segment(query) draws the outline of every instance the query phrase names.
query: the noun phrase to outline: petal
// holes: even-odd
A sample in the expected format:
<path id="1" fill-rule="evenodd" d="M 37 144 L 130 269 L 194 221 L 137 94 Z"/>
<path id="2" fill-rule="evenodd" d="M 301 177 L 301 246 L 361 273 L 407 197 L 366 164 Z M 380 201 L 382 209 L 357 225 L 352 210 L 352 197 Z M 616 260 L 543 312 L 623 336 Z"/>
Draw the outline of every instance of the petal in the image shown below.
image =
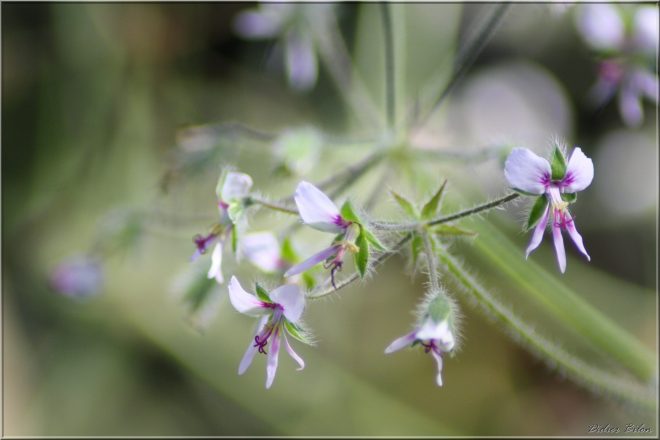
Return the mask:
<path id="1" fill-rule="evenodd" d="M 222 201 L 227 202 L 245 197 L 249 192 L 253 184 L 252 178 L 247 174 L 236 172 L 229 172 L 224 181 L 221 193 Z"/>
<path id="2" fill-rule="evenodd" d="M 305 298 L 299 287 L 296 285 L 288 284 L 279 287 L 270 292 L 270 297 L 273 302 L 282 306 L 284 310 L 283 313 L 287 320 L 293 323 L 298 322 L 303 312 L 305 304 Z"/>
<path id="3" fill-rule="evenodd" d="M 437 371 L 436 381 L 437 385 L 441 387 L 443 384 L 442 377 L 442 373 L 443 363 L 441 355 L 432 350 L 431 353 L 432 355 L 435 359 L 437 363 L 438 373 Z"/>
<path id="4" fill-rule="evenodd" d="M 235 309 L 239 312 L 251 316 L 261 316 L 269 310 L 264 308 L 261 302 L 253 295 L 244 290 L 235 276 L 232 276 L 228 287 L 230 300 Z"/>
<path id="5" fill-rule="evenodd" d="M 549 203 L 543 215 L 537 224 L 532 235 L 530 242 L 526 250 L 526 258 L 528 258 L 532 251 L 534 251 L 540 244 L 543 238 L 544 232 L 548 222 L 550 205 Z"/>
<path id="6" fill-rule="evenodd" d="M 247 349 L 239 365 L 238 374 L 241 375 L 246 371 L 251 364 L 255 355 L 258 350 L 254 343 L 254 338 L 260 333 L 261 333 L 269 318 L 269 316 L 263 316 L 260 320 L 255 332 Z"/>
<path id="7" fill-rule="evenodd" d="M 658 49 L 659 34 L 658 13 L 657 6 L 649 6 L 645 7 L 640 7 L 635 14 L 634 21 L 634 40 L 636 44 L 640 49 L 645 50 L 651 53 L 655 53 Z"/>
<path id="8" fill-rule="evenodd" d="M 416 339 L 423 340 L 431 340 L 438 341 L 444 351 L 450 351 L 454 346 L 455 342 L 454 337 L 449 327 L 448 322 L 444 320 L 438 323 L 434 322 L 430 319 L 427 319 L 421 327 L 416 333 Z"/>
<path id="9" fill-rule="evenodd" d="M 394 340 L 385 350 L 385 354 L 389 354 L 402 349 L 411 345 L 415 340 L 415 330 L 405 335 Z"/>
<path id="10" fill-rule="evenodd" d="M 553 219 L 552 230 L 554 243 L 558 264 L 561 272 L 564 273 L 566 268 L 566 258 L 562 235 L 560 226 L 555 223 L 556 219 Z"/>
<path id="11" fill-rule="evenodd" d="M 285 46 L 285 56 L 288 80 L 291 86 L 296 90 L 305 91 L 313 87 L 316 82 L 318 73 L 316 56 L 312 39 L 308 33 L 292 31 L 288 35 Z"/>
<path id="12" fill-rule="evenodd" d="M 326 232 L 337 233 L 341 232 L 344 228 L 340 226 L 342 221 L 339 211 L 335 204 L 321 191 L 313 185 L 302 180 L 297 187 L 294 197 L 301 217 L 304 223 L 313 228 Z"/>
<path id="13" fill-rule="evenodd" d="M 590 257 L 586 250 L 584 246 L 582 237 L 578 232 L 576 228 L 573 219 L 567 211 L 566 215 L 567 219 L 566 225 L 566 229 L 572 240 L 580 252 L 586 257 L 588 261 L 590 261 Z"/>
<path id="14" fill-rule="evenodd" d="M 581 6 L 580 12 L 577 16 L 577 25 L 578 29 L 587 43 L 596 49 L 617 49 L 622 46 L 624 39 L 624 24 L 615 6 L 606 4 L 586 4 Z"/>
<path id="15" fill-rule="evenodd" d="M 561 184 L 563 192 L 570 193 L 581 191 L 588 187 L 592 182 L 594 175 L 594 168 L 592 160 L 585 155 L 579 147 L 578 147 L 573 150 L 568 163 L 566 173 Z"/>
<path id="16" fill-rule="evenodd" d="M 270 350 L 268 353 L 267 367 L 266 372 L 267 372 L 266 387 L 268 389 L 270 388 L 274 380 L 276 373 L 278 365 L 278 360 L 280 344 L 280 340 L 279 327 L 274 332 L 274 333 L 271 337 L 271 345 Z"/>
<path id="17" fill-rule="evenodd" d="M 549 181 L 551 174 L 551 169 L 548 161 L 540 157 L 527 148 L 514 148 L 506 160 L 504 173 L 507 180 L 512 187 L 526 192 L 539 195 L 545 193 L 545 182 Z"/>
<path id="18" fill-rule="evenodd" d="M 311 268 L 324 261 L 328 258 L 334 255 L 338 252 L 340 245 L 334 245 L 319 252 L 310 257 L 306 260 L 290 268 L 284 275 L 284 277 L 290 277 L 301 273 Z"/>
<path id="19" fill-rule="evenodd" d="M 212 254 L 211 261 L 211 266 L 208 272 L 207 277 L 210 279 L 215 278 L 218 283 L 221 284 L 225 281 L 224 280 L 221 269 L 222 257 L 223 247 L 223 243 L 219 241 L 216 245 Z"/>
<path id="20" fill-rule="evenodd" d="M 620 92 L 618 101 L 619 111 L 625 124 L 630 127 L 637 127 L 642 123 L 643 117 L 643 111 L 640 98 L 636 92 L 626 85 Z"/>
<path id="21" fill-rule="evenodd" d="M 281 266 L 281 257 L 280 246 L 277 239 L 273 233 L 269 232 L 259 232 L 248 234 L 242 237 L 240 242 L 241 248 L 241 252 L 251 263 L 264 272 L 276 272 Z"/>
<path id="22" fill-rule="evenodd" d="M 635 89 L 638 90 L 643 94 L 650 100 L 658 104 L 658 90 L 659 86 L 658 81 L 658 77 L 652 73 L 639 68 L 633 75 L 633 79 L 630 81 L 633 81 Z"/>
<path id="23" fill-rule="evenodd" d="M 297 362 L 299 366 L 298 371 L 304 369 L 305 365 L 304 360 L 294 351 L 289 342 L 285 332 L 282 333 L 284 339 L 285 347 L 289 355 Z"/>

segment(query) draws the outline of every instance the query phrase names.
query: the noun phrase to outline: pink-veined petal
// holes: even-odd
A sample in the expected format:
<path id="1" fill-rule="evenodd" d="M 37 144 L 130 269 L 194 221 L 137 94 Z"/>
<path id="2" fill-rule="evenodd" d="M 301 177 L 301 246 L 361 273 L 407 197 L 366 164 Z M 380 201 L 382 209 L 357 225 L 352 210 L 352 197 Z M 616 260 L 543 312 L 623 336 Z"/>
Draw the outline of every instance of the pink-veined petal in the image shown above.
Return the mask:
<path id="1" fill-rule="evenodd" d="M 293 323 L 297 323 L 302 315 L 305 304 L 305 296 L 297 285 L 287 284 L 277 288 L 270 292 L 270 297 L 273 302 L 282 306 L 284 315 L 287 320 Z"/>
<path id="2" fill-rule="evenodd" d="M 561 184 L 563 192 L 568 193 L 572 193 L 582 191 L 590 185 L 594 176 L 594 168 L 592 160 L 585 155 L 579 147 L 576 147 L 573 151 L 567 165 L 566 173 Z"/>
<path id="3" fill-rule="evenodd" d="M 299 366 L 298 371 L 304 369 L 305 365 L 304 360 L 294 351 L 289 342 L 285 332 L 281 332 L 284 339 L 285 347 L 289 355 L 297 362 Z"/>
<path id="4" fill-rule="evenodd" d="M 313 87 L 317 79 L 318 71 L 316 55 L 314 51 L 313 42 L 311 35 L 296 30 L 292 30 L 288 33 L 285 45 L 285 55 L 287 75 L 290 84 L 295 90 L 305 91 Z"/>
<path id="5" fill-rule="evenodd" d="M 238 172 L 229 172 L 225 178 L 222 188 L 221 195 L 222 202 L 228 202 L 235 199 L 239 199 L 247 196 L 253 184 L 252 178 L 246 174 Z"/>
<path id="6" fill-rule="evenodd" d="M 311 227 L 325 232 L 338 233 L 344 230 L 342 226 L 343 222 L 338 209 L 334 203 L 320 190 L 310 183 L 303 181 L 298 184 L 294 197 L 300 215 L 304 223 Z"/>
<path id="7" fill-rule="evenodd" d="M 441 355 L 432 350 L 431 349 L 431 353 L 434 358 L 435 358 L 437 365 L 437 369 L 438 369 L 436 378 L 436 382 L 438 386 L 442 387 L 443 383 L 442 379 L 442 375 L 443 361 Z"/>
<path id="8" fill-rule="evenodd" d="M 284 275 L 284 277 L 290 277 L 301 273 L 311 268 L 324 261 L 328 258 L 334 255 L 338 252 L 340 245 L 334 245 L 319 252 L 310 257 L 306 260 L 290 268 Z"/>
<path id="9" fill-rule="evenodd" d="M 245 372 L 251 364 L 258 349 L 254 343 L 254 339 L 257 335 L 261 333 L 267 322 L 268 322 L 269 316 L 263 316 L 260 320 L 255 332 L 245 353 L 239 365 L 238 374 L 241 375 L 245 373 Z"/>
<path id="10" fill-rule="evenodd" d="M 557 261 L 561 272 L 564 273 L 566 268 L 566 258 L 564 246 L 563 239 L 561 232 L 561 227 L 555 223 L 557 219 L 553 219 L 552 230 L 553 238 Z"/>
<path id="11" fill-rule="evenodd" d="M 210 279 L 214 278 L 221 285 L 224 281 L 221 268 L 223 247 L 223 242 L 218 242 L 215 247 L 211 257 L 211 265 L 208 272 L 207 277 Z"/>
<path id="12" fill-rule="evenodd" d="M 389 354 L 402 349 L 411 345 L 415 340 L 415 330 L 405 335 L 394 340 L 385 350 L 385 354 Z"/>
<path id="13" fill-rule="evenodd" d="M 267 312 L 269 309 L 264 308 L 261 301 L 253 295 L 244 290 L 235 276 L 232 276 L 228 287 L 230 300 L 235 309 L 239 312 L 251 316 L 260 316 Z"/>
<path id="14" fill-rule="evenodd" d="M 549 162 L 535 154 L 531 150 L 524 148 L 513 148 L 505 163 L 505 176 L 511 187 L 533 194 L 543 194 L 545 191 L 545 184 L 550 180 L 551 170 Z"/>
<path id="15" fill-rule="evenodd" d="M 266 370 L 267 376 L 266 383 L 266 387 L 268 390 L 271 386 L 274 380 L 278 366 L 278 360 L 280 345 L 280 329 L 276 328 L 273 335 L 271 337 L 271 345 L 270 350 L 268 353 L 267 366 Z"/>
<path id="16" fill-rule="evenodd" d="M 566 229 L 569 235 L 576 246 L 581 253 L 586 257 L 588 261 L 590 261 L 590 257 L 584 246 L 582 237 L 579 233 L 576 228 L 573 220 L 570 214 L 566 211 L 566 218 L 567 220 Z"/>
<path id="17" fill-rule="evenodd" d="M 526 250 L 526 258 L 539 246 L 543 238 L 544 234 L 547 224 L 549 216 L 550 204 L 548 204 L 543 215 L 539 221 L 534 229 L 530 242 Z"/>

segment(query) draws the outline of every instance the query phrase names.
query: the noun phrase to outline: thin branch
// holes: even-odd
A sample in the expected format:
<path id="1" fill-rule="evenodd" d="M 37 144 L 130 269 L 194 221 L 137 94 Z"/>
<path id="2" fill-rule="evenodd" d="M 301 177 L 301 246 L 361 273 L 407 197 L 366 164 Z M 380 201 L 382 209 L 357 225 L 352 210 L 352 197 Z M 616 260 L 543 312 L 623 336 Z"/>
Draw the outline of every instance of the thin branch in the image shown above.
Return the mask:
<path id="1" fill-rule="evenodd" d="M 453 73 L 449 81 L 436 101 L 429 113 L 425 116 L 417 123 L 417 127 L 421 127 L 426 124 L 432 115 L 437 111 L 458 82 L 472 64 L 483 49 L 500 23 L 501 20 L 510 5 L 509 3 L 502 3 L 497 6 L 490 17 L 488 21 L 474 39 L 466 44 L 458 53 Z"/>
<path id="2" fill-rule="evenodd" d="M 246 205 L 257 204 L 267 208 L 273 210 L 297 216 L 299 215 L 298 209 L 291 207 L 287 206 L 278 202 L 269 201 L 264 199 L 259 198 L 255 196 L 251 196 L 246 199 Z"/>
<path id="3" fill-rule="evenodd" d="M 395 78 L 395 68 L 393 32 L 390 3 L 380 3 L 382 15 L 381 13 L 384 34 L 385 66 L 385 74 L 386 78 L 385 91 L 388 127 L 391 129 L 395 126 L 396 120 L 396 101 Z"/>

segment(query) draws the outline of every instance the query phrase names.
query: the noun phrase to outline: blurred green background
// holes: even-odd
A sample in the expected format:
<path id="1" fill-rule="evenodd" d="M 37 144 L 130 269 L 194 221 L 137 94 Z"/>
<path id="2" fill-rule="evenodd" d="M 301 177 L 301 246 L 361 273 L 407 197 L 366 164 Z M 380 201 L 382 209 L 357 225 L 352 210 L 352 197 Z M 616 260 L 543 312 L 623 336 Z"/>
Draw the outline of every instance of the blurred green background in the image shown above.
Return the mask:
<path id="1" fill-rule="evenodd" d="M 173 276 L 185 269 L 193 249 L 191 238 L 213 221 L 217 173 L 221 162 L 230 162 L 254 177 L 255 188 L 274 197 L 289 195 L 297 179 L 273 178 L 273 162 L 267 145 L 256 146 L 231 137 L 205 167 L 174 182 L 169 193 L 161 192 L 162 175 L 171 163 L 182 126 L 234 120 L 272 132 L 307 124 L 342 137 L 366 132 L 356 126 L 322 67 L 317 87 L 307 94 L 290 91 L 281 72 L 269 60 L 272 42 L 244 42 L 232 32 L 232 19 L 251 4 L 2 4 L 2 133 L 3 435 L 586 435 L 591 424 L 657 426 L 650 414 L 626 408 L 574 385 L 523 349 L 464 300 L 464 345 L 455 357 L 445 359 L 444 388 L 435 388 L 433 362 L 416 349 L 385 357 L 382 349 L 411 326 L 413 308 L 425 289 L 421 274 L 411 281 L 403 270 L 405 259 L 396 256 L 369 281 L 352 286 L 331 299 L 310 304 L 306 320 L 319 340 L 319 346 L 298 348 L 308 367 L 300 373 L 284 354 L 273 389 L 264 390 L 264 361 L 258 358 L 244 377 L 235 375 L 254 322 L 234 312 L 225 298 L 216 318 L 202 335 L 191 328 L 180 300 L 171 293 Z M 586 91 L 595 79 L 595 59 L 576 35 L 570 13 L 559 14 L 546 5 L 516 4 L 450 99 L 415 141 L 423 148 L 468 151 L 493 144 L 524 145 L 542 152 L 556 135 L 581 146 L 596 163 L 596 178 L 574 209 L 593 262 L 586 264 L 570 248 L 568 270 L 562 281 L 656 352 L 656 313 L 657 111 L 647 104 L 645 125 L 635 130 L 625 129 L 613 104 L 596 111 L 586 103 Z M 83 302 L 58 295 L 48 287 L 48 274 L 61 259 L 87 249 L 104 214 L 116 206 L 159 210 L 133 248 L 108 260 L 104 292 Z M 448 75 L 455 50 L 484 15 L 484 5 L 406 5 L 406 94 L 415 97 L 429 72 Z M 461 207 L 502 194 L 506 186 L 498 160 L 475 164 L 416 163 L 412 185 L 403 173 L 390 176 L 387 185 L 419 199 L 447 176 L 453 189 L 464 188 L 468 198 L 451 197 Z M 451 248 L 489 286 L 533 326 L 571 349 L 570 333 L 556 327 L 469 240 L 455 243 Z M 382 104 L 378 10 L 351 3 L 340 7 L 342 30 L 376 101 Z M 521 260 L 528 236 L 520 232 L 524 202 L 476 221 L 493 221 Z M 307 178 L 316 182 L 367 151 L 356 146 L 326 153 L 327 159 Z M 549 239 L 531 259 L 558 277 Z M 364 202 L 380 173 L 373 173 L 358 184 L 350 196 Z M 257 230 L 288 223 L 283 216 L 263 215 L 252 224 Z M 376 217 L 398 215 L 386 196 L 375 208 Z M 309 252 L 318 249 L 319 234 L 304 230 Z M 240 266 L 241 279 L 259 278 L 253 270 Z"/>

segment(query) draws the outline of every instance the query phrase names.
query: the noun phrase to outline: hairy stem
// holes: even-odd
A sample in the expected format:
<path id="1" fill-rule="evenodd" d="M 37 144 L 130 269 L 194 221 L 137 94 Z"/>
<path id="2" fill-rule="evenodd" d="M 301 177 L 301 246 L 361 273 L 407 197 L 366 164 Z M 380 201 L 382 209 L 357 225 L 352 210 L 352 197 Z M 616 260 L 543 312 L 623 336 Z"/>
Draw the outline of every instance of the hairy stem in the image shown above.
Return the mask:
<path id="1" fill-rule="evenodd" d="M 530 327 L 499 301 L 481 285 L 462 267 L 460 263 L 442 249 L 438 254 L 441 262 L 448 272 L 463 289 L 466 293 L 475 299 L 485 310 L 502 324 L 516 340 L 545 360 L 551 365 L 555 365 L 577 383 L 594 392 L 607 394 L 617 399 L 640 406 L 650 411 L 655 411 L 656 403 L 651 389 L 645 387 L 635 382 L 625 379 L 621 375 L 609 372 L 593 366 L 572 355 L 554 343 L 539 335 Z"/>
<path id="2" fill-rule="evenodd" d="M 471 216 L 484 211 L 495 208 L 516 199 L 520 196 L 518 193 L 511 193 L 505 196 L 483 204 L 449 215 L 423 222 L 399 223 L 377 222 L 371 222 L 375 229 L 403 232 L 416 230 L 421 228 L 449 222 L 462 218 Z"/>
<path id="3" fill-rule="evenodd" d="M 438 265 L 436 257 L 436 253 L 428 233 L 424 232 L 426 233 L 421 234 L 423 240 L 424 246 L 424 251 L 426 256 L 427 262 L 427 266 L 429 280 L 431 287 L 434 292 L 440 292 L 440 287 L 438 278 L 437 269 Z"/>
<path id="4" fill-rule="evenodd" d="M 298 216 L 299 214 L 298 210 L 294 208 L 285 205 L 278 202 L 269 201 L 264 199 L 259 198 L 255 196 L 251 196 L 246 199 L 246 203 L 249 207 L 250 204 L 257 204 L 272 210 Z"/>

